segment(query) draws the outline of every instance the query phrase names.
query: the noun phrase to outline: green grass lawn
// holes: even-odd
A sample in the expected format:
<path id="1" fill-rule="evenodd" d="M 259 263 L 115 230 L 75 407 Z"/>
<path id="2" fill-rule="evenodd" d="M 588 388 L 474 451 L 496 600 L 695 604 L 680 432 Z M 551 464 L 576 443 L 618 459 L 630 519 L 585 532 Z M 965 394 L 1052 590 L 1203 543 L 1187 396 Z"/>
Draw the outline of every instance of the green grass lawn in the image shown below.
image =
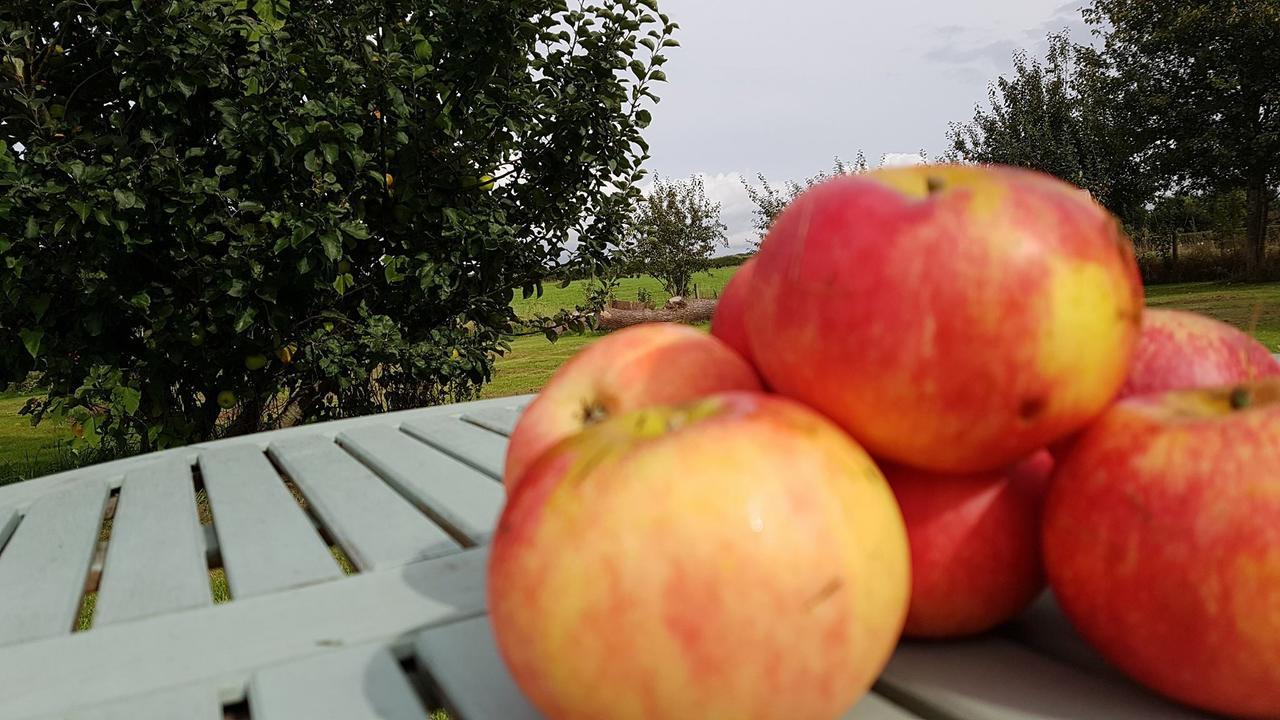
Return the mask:
<path id="1" fill-rule="evenodd" d="M 585 288 L 587 281 L 577 280 L 564 289 L 553 283 L 545 284 L 542 297 L 521 298 L 518 290 L 511 304 L 519 317 L 529 317 L 535 314 L 550 315 L 561 309 L 570 309 L 585 302 Z M 651 294 L 655 302 L 664 303 L 669 297 L 659 281 L 649 276 L 622 278 L 615 293 L 616 300 L 636 301 L 638 291 L 643 288 Z M 735 266 L 715 269 L 694 275 L 693 282 L 697 287 L 700 297 L 711 297 L 721 292 L 731 276 L 739 268 Z"/>
<path id="2" fill-rule="evenodd" d="M 1208 282 L 1151 286 L 1147 288 L 1147 301 L 1150 306 L 1190 310 L 1217 318 L 1251 333 L 1274 352 L 1280 352 L 1280 283 L 1250 284 L 1228 284 Z"/>
<path id="3" fill-rule="evenodd" d="M 32 428 L 29 417 L 17 415 L 29 397 L 24 394 L 0 393 L 0 486 L 11 480 L 54 472 L 72 466 L 73 461 L 65 447 L 65 443 L 71 436 L 70 429 L 48 422 Z"/>

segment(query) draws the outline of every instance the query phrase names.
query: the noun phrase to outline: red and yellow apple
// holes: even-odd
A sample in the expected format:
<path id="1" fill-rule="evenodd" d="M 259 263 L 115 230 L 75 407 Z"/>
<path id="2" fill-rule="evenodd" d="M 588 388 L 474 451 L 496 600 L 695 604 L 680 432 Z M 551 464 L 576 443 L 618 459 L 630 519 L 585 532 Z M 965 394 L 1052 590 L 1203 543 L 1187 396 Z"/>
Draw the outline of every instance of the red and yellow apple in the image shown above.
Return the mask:
<path id="1" fill-rule="evenodd" d="M 555 443 L 613 415 L 651 406 L 682 403 L 719 392 L 761 389 L 759 377 L 749 363 L 721 341 L 697 329 L 672 323 L 651 323 L 626 328 L 592 343 L 558 369 L 536 398 L 522 414 L 510 437 L 504 468 L 504 483 L 510 491 L 532 462 Z"/>
<path id="2" fill-rule="evenodd" d="M 1075 442 L 1057 466 L 1046 504 L 1043 542 L 1047 576 L 1064 612 L 1080 632 L 1105 658 L 1136 680 L 1172 698 L 1217 713 L 1240 717 L 1280 718 L 1280 378 L 1225 387 L 1133 396 L 1114 405 Z"/>
<path id="3" fill-rule="evenodd" d="M 719 297 L 711 325 L 711 334 L 720 339 L 750 361 L 751 352 L 746 333 L 746 317 L 750 300 L 752 272 L 754 267 L 754 260 L 748 260 L 735 272 Z"/>
<path id="4" fill-rule="evenodd" d="M 963 475 L 944 475 L 898 466 L 884 466 L 884 471 L 904 516 L 911 550 L 912 591 L 904 632 L 909 637 L 936 639 L 961 637 L 985 632 L 1019 614 L 1045 588 L 1040 551 L 1041 514 L 1053 460 L 1043 449 L 1021 463 L 1005 470 Z"/>
<path id="5" fill-rule="evenodd" d="M 837 717 L 854 704 L 878 675 L 896 644 L 906 611 L 910 581 L 907 541 L 902 519 L 887 483 L 868 455 L 833 423 L 791 400 L 757 393 L 726 393 L 681 406 L 650 408 L 607 420 L 569 438 L 541 456 L 508 499 L 495 534 L 488 571 L 489 612 L 500 652 L 519 687 L 544 715 L 562 720 L 705 718 L 748 720 Z"/>
<path id="6" fill-rule="evenodd" d="M 1124 380 L 1139 330 L 1143 295 L 1132 247 L 1115 218 L 1071 185 L 1025 169 L 966 166 L 918 166 L 834 178 L 805 191 L 777 218 L 757 255 L 752 279 L 753 305 L 746 322 L 752 357 L 770 388 L 808 404 L 842 425 L 876 457 L 937 472 L 966 473 L 1003 468 L 1085 425 L 1111 403 Z"/>
<path id="7" fill-rule="evenodd" d="M 1143 316 L 1141 335 L 1136 347 L 1128 378 L 1119 396 L 1224 385 L 1280 375 L 1280 364 L 1265 346 L 1251 336 L 1228 324 L 1193 312 L 1148 307 Z"/>

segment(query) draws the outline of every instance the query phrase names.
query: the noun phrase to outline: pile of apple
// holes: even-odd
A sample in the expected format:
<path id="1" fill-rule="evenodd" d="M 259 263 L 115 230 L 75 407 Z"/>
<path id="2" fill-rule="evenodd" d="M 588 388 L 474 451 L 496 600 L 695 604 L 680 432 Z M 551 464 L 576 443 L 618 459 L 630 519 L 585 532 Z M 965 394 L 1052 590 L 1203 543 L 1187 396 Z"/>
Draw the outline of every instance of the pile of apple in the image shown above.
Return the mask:
<path id="1" fill-rule="evenodd" d="M 1116 667 L 1161 694 L 1212 711 L 1250 717 L 1280 717 L 1280 378 L 1267 348 L 1226 324 L 1188 313 L 1147 309 L 1131 245 L 1116 220 L 1081 191 L 1044 175 L 1009 168 L 927 166 L 832 179 L 805 192 L 777 219 L 757 255 L 726 288 L 709 334 L 676 325 L 639 326 L 597 341 L 568 362 L 527 409 L 511 437 L 504 478 L 508 494 L 489 564 L 489 609 L 501 654 L 528 699 L 550 718 L 836 718 L 853 705 L 877 677 L 900 638 L 955 639 L 988 631 L 1021 612 L 1049 584 L 1070 622 Z"/>

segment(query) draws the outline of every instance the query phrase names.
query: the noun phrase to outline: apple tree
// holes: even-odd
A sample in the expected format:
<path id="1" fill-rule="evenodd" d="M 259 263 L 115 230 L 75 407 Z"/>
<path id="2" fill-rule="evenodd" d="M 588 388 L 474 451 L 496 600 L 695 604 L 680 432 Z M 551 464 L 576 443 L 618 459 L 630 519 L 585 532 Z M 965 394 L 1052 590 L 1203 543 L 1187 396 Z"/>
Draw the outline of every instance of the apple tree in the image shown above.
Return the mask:
<path id="1" fill-rule="evenodd" d="M 684 181 L 670 181 L 658 178 L 637 205 L 630 245 L 624 252 L 632 270 L 651 275 L 662 282 L 667 293 L 675 297 L 689 294 L 693 274 L 709 268 L 711 255 L 717 247 L 727 247 L 726 226 L 721 222 L 720 204 L 707 198 L 704 181 L 696 175 Z"/>
<path id="2" fill-rule="evenodd" d="M 648 150 L 642 136 L 676 26 L 648 0 L 348 0 L 9 0 L 0 7 L 0 360 L 0 385 L 38 372 L 48 393 L 27 408 L 34 420 L 66 417 L 90 443 L 145 450 L 288 423 L 394 409 L 475 396 L 516 319 L 509 306 L 513 289 L 539 293 L 542 278 L 566 267 L 604 264 L 627 225 Z"/>

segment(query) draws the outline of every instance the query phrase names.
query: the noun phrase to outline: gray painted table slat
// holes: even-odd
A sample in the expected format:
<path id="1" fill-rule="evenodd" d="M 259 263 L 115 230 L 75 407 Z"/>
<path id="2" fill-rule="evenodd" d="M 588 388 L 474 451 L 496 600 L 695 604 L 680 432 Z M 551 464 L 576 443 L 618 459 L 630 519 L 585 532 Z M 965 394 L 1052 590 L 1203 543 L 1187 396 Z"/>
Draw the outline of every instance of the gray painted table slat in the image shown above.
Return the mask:
<path id="1" fill-rule="evenodd" d="M 138 696 L 81 709 L 65 714 L 46 716 L 44 720 L 224 720 L 223 707 L 216 691 L 208 686 L 196 685 L 164 690 L 156 693 Z"/>
<path id="2" fill-rule="evenodd" d="M 253 720 L 314 720 L 322 718 L 349 720 L 425 720 L 427 712 L 399 665 L 385 646 L 371 645 L 330 652 L 287 664 L 261 670 L 254 677 L 249 688 L 249 702 Z"/>
<path id="3" fill-rule="evenodd" d="M 191 466 L 177 459 L 157 463 L 131 472 L 124 479 L 117 502 L 108 549 L 98 592 L 94 622 L 103 625 L 212 604 L 203 534 L 198 519 Z"/>
<path id="4" fill-rule="evenodd" d="M 327 438 L 309 437 L 273 442 L 269 452 L 299 487 L 311 507 L 355 565 L 362 571 L 385 569 L 456 551 L 459 546 L 448 535 L 367 468 Z"/>
<path id="5" fill-rule="evenodd" d="M 108 494 L 107 485 L 101 482 L 88 480 L 77 486 L 40 498 L 20 522 L 0 555 L 0 646 L 71 633 L 92 560 Z"/>
<path id="6" fill-rule="evenodd" d="M 233 598 L 246 598 L 342 577 L 342 572 L 327 546 L 262 451 L 253 446 L 237 446 L 223 449 L 210 449 L 201 453 L 199 463 L 229 588 Z"/>
<path id="7" fill-rule="evenodd" d="M 485 542 L 492 534 L 505 498 L 503 486 L 492 478 L 428 445 L 392 428 L 370 426 L 345 432 L 338 436 L 339 443 L 352 454 L 381 475 L 405 496 L 413 500 L 426 512 L 439 522 L 474 544 Z"/>
<path id="8" fill-rule="evenodd" d="M 403 430 L 423 441 L 496 478 L 501 478 L 504 464 L 507 440 L 502 435 L 454 417 L 434 417 L 418 421 L 408 421 L 404 423 Z"/>
<path id="9" fill-rule="evenodd" d="M 487 429 L 504 436 L 510 436 L 518 420 L 522 408 L 508 407 L 491 407 L 467 412 L 460 416 L 463 420 Z"/>

